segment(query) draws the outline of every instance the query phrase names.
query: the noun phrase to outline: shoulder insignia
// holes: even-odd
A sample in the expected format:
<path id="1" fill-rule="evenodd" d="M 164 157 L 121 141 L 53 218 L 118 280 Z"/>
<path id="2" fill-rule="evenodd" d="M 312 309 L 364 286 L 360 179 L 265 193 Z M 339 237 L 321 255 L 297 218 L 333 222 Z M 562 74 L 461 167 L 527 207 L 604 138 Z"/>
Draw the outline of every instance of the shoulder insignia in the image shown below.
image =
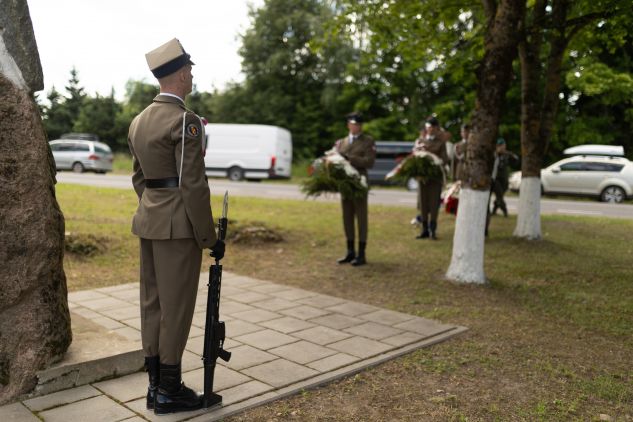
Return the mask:
<path id="1" fill-rule="evenodd" d="M 200 133 L 200 128 L 195 123 L 191 123 L 186 126 L 186 132 L 188 136 L 193 137 L 198 137 L 198 136 Z"/>

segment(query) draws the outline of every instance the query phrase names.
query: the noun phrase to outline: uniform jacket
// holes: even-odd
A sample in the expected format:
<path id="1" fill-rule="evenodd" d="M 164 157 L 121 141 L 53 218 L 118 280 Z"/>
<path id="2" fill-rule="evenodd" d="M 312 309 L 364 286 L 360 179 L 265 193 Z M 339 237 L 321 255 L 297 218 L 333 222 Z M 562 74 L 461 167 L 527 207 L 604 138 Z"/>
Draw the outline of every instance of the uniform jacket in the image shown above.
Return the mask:
<path id="1" fill-rule="evenodd" d="M 210 204 L 210 194 L 205 172 L 203 152 L 204 129 L 198 116 L 186 109 L 184 103 L 176 97 L 158 95 L 153 102 L 132 121 L 129 131 L 128 142 L 133 158 L 133 186 L 139 198 L 139 205 L 132 224 L 132 232 L 142 238 L 156 240 L 194 238 L 201 249 L 213 246 L 217 239 L 214 228 Z M 145 189 L 145 179 L 160 179 L 180 176 L 180 187 Z M 184 142 L 184 152 L 182 139 L 183 129 L 185 133 Z"/>
<path id="2" fill-rule="evenodd" d="M 351 165 L 363 175 L 367 178 L 367 169 L 372 168 L 374 165 L 376 154 L 375 142 L 371 136 L 362 133 L 350 144 L 349 136 L 340 139 L 336 141 L 335 146 L 336 150 L 341 154 L 346 156 Z"/>
<path id="3" fill-rule="evenodd" d="M 420 150 L 429 152 L 439 157 L 446 164 L 448 161 L 448 157 L 446 149 L 446 144 L 452 135 L 448 132 L 442 130 L 436 135 L 434 139 L 430 140 L 423 137 L 419 137 L 415 142 L 413 147 L 413 151 L 418 151 Z"/>
<path id="4" fill-rule="evenodd" d="M 455 144 L 454 151 L 454 162 L 452 178 L 455 181 L 462 178 L 464 169 L 464 163 L 466 159 L 466 155 L 467 141 L 463 140 Z"/>

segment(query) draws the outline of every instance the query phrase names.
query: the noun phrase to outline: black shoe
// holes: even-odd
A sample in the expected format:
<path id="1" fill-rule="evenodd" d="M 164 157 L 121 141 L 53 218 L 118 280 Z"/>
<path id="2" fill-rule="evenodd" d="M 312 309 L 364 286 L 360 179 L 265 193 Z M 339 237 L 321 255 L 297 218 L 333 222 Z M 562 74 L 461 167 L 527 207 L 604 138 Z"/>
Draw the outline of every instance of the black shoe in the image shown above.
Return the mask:
<path id="1" fill-rule="evenodd" d="M 436 240 L 437 240 L 436 231 L 437 233 L 437 223 L 436 221 L 432 221 L 430 222 L 429 231 L 431 239 Z"/>
<path id="2" fill-rule="evenodd" d="M 159 386 L 156 392 L 154 404 L 154 410 L 155 414 L 160 415 L 171 413 L 197 410 L 202 408 L 203 404 L 203 397 L 184 385 L 181 378 L 181 364 L 173 365 L 160 364 L 160 379 Z"/>
<path id="3" fill-rule="evenodd" d="M 424 221 L 422 223 L 423 229 L 420 235 L 416 236 L 416 239 L 421 239 L 428 238 L 430 235 L 429 229 L 428 222 Z"/>
<path id="4" fill-rule="evenodd" d="M 343 264 L 352 262 L 356 257 L 355 253 L 353 250 L 349 251 L 348 249 L 347 255 L 344 257 L 337 260 L 338 265 L 339 264 Z"/>
<path id="5" fill-rule="evenodd" d="M 146 406 L 148 410 L 154 409 L 154 404 L 156 392 L 159 385 L 160 365 L 159 356 L 152 356 L 150 357 L 145 357 L 145 368 L 148 373 L 149 379 L 149 383 L 148 390 L 146 398 Z"/>
<path id="6" fill-rule="evenodd" d="M 354 266 L 359 266 L 364 265 L 366 264 L 366 260 L 364 255 L 359 255 L 359 256 L 355 258 L 351 261 L 351 265 Z"/>

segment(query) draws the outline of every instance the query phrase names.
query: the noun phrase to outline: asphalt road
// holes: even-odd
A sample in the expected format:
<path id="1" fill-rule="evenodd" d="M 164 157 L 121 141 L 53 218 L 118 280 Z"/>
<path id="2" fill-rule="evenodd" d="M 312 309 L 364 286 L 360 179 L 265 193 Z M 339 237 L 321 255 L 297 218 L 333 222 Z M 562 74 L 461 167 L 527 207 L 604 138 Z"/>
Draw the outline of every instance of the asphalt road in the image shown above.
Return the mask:
<path id="1" fill-rule="evenodd" d="M 305 195 L 301 193 L 297 185 L 284 183 L 258 182 L 232 182 L 225 179 L 209 178 L 212 195 L 223 195 L 227 189 L 231 195 L 285 199 L 305 200 Z M 595 201 L 546 199 L 541 199 L 541 214 L 555 214 L 605 217 L 616 218 L 633 218 L 633 205 L 627 204 L 608 204 Z M 67 172 L 61 172 L 56 175 L 59 183 L 68 183 L 92 186 L 128 189 L 132 190 L 131 176 L 125 175 L 102 175 L 89 173 L 79 174 Z M 369 200 L 370 204 L 376 204 L 416 208 L 416 193 L 397 189 L 391 189 L 371 188 Z M 507 197 L 506 200 L 510 213 L 517 213 L 518 197 Z M 338 202 L 339 200 L 335 194 L 327 197 L 311 198 L 306 200 Z"/>

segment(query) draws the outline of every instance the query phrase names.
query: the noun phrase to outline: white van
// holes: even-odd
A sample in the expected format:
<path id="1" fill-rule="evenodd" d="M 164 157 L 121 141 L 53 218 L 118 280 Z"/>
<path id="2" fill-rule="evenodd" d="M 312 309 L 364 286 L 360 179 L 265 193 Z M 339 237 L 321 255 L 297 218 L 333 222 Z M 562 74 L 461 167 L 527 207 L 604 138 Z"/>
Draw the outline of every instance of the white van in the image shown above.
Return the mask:
<path id="1" fill-rule="evenodd" d="M 292 141 L 290 131 L 279 127 L 266 125 L 240 124 L 207 124 L 205 128 L 206 134 L 206 149 L 205 160 L 206 174 L 210 176 L 225 176 L 234 181 L 245 179 L 290 178 L 292 161 Z"/>

